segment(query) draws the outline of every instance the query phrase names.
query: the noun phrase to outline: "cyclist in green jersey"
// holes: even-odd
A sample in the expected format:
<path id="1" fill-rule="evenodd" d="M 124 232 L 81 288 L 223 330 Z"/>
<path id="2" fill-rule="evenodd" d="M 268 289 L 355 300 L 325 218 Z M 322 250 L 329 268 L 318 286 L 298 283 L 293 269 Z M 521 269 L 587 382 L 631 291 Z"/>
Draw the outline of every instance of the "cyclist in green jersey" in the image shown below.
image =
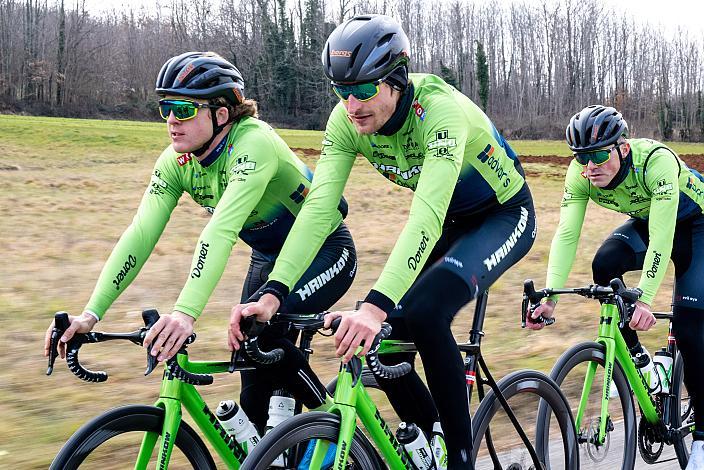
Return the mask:
<path id="1" fill-rule="evenodd" d="M 439 414 L 447 445 L 449 469 L 471 468 L 471 432 L 463 362 L 449 327 L 458 311 L 528 252 L 535 238 L 535 218 L 532 200 L 517 156 L 481 109 L 463 94 L 433 74 L 408 74 L 409 40 L 399 24 L 387 15 L 366 15 L 352 18 L 336 28 L 327 40 L 322 56 L 325 72 L 340 100 L 328 120 L 322 150 L 311 191 L 272 271 L 267 287 L 283 295 L 289 291 L 317 251 L 358 154 L 362 155 L 389 181 L 414 191 L 409 216 L 383 271 L 358 311 L 326 317 L 344 316 L 336 335 L 337 354 L 349 360 L 361 344 L 365 354 L 384 319 L 393 325 L 393 338 L 411 340 L 418 346 L 431 394 L 415 372 L 396 380 L 378 380 L 402 420 L 416 423 L 429 435 Z M 275 296 L 263 296 L 257 304 L 244 307 L 242 313 L 267 319 L 278 306 Z M 413 361 L 414 355 L 399 354 L 389 362 Z"/>
<path id="2" fill-rule="evenodd" d="M 71 325 L 61 339 L 63 358 L 66 342 L 77 332 L 89 332 L 134 279 L 151 253 L 183 193 L 187 193 L 212 216 L 200 235 L 185 283 L 172 313 L 162 316 L 145 339 L 145 344 L 161 362 L 174 356 L 189 335 L 222 274 L 237 237 L 252 247 L 251 262 L 240 302 L 256 294 L 265 281 L 309 190 L 312 174 L 268 124 L 257 119 L 256 101 L 245 99 L 243 78 L 235 66 L 215 53 L 189 52 L 170 58 L 160 70 L 156 84 L 160 113 L 166 121 L 171 143 L 157 160 L 148 186 L 132 223 L 123 234 L 105 264 L 93 293 L 82 314 L 71 318 Z M 263 347 L 279 347 L 285 350 L 284 360 L 272 367 L 243 372 L 241 405 L 252 421 L 262 429 L 266 421 L 269 396 L 274 389 L 286 388 L 309 408 L 320 406 L 325 399 L 325 389 L 294 344 L 296 334 L 269 328 L 259 337 Z M 342 221 L 347 205 L 340 197 L 335 211 L 325 228 L 323 248 L 300 280 L 302 289 L 323 274 L 327 280 L 303 295 L 293 294 L 281 299 L 281 310 L 293 313 L 316 313 L 329 308 L 348 290 L 356 270 L 356 255 L 351 236 Z M 242 339 L 229 330 L 229 349 L 238 349 Z"/>
<path id="3" fill-rule="evenodd" d="M 675 265 L 675 285 L 673 330 L 684 361 L 684 378 L 694 406 L 695 426 L 692 454 L 688 468 L 704 469 L 704 376 L 695 369 L 704 354 L 704 284 L 700 281 L 704 276 L 704 177 L 695 170 L 689 168 L 669 147 L 650 139 L 628 138 L 628 125 L 615 108 L 593 105 L 585 108 L 573 116 L 566 130 L 567 142 L 575 157 L 567 171 L 558 228 L 553 240 L 548 264 L 547 285 L 551 289 L 564 287 L 574 259 L 587 204 L 590 199 L 603 207 L 627 214 L 631 217 L 626 223 L 614 230 L 597 251 L 592 264 L 594 282 L 603 285 L 629 271 L 643 270 L 638 287 L 643 291 L 629 324 L 623 328 L 622 334 L 638 366 L 644 367 L 651 359 L 639 342 L 635 330 L 646 331 L 655 323 L 650 306 L 665 275 L 669 258 Z M 533 316 L 553 317 L 557 298 L 549 299 L 534 311 Z M 532 329 L 541 329 L 544 325 L 528 323 Z"/>

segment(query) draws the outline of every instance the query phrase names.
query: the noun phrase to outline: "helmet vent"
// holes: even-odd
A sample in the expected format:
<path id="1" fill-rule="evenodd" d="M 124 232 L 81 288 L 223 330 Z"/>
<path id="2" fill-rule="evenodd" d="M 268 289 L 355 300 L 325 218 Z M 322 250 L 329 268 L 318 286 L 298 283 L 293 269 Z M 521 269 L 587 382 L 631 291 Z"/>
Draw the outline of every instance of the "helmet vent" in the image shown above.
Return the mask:
<path id="1" fill-rule="evenodd" d="M 387 52 L 380 60 L 375 63 L 375 67 L 377 68 L 382 67 L 390 61 L 391 56 L 390 52 Z"/>
<path id="2" fill-rule="evenodd" d="M 395 33 L 389 33 L 385 35 L 377 42 L 377 47 L 382 47 L 388 43 L 393 39 Z"/>

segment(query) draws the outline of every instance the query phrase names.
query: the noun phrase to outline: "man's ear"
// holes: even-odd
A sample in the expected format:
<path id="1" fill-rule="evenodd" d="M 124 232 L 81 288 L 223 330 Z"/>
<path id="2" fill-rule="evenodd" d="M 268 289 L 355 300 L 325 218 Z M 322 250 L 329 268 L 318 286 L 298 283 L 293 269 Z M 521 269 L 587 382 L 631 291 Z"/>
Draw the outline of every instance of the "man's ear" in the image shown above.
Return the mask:
<path id="1" fill-rule="evenodd" d="M 624 157 L 627 156 L 630 151 L 631 147 L 630 148 L 630 143 L 626 141 L 625 143 L 620 144 L 620 147 L 621 153 Z"/>
<path id="2" fill-rule="evenodd" d="M 228 122 L 229 116 L 229 111 L 227 107 L 219 107 L 216 111 L 216 119 L 219 126 L 221 126 Z"/>

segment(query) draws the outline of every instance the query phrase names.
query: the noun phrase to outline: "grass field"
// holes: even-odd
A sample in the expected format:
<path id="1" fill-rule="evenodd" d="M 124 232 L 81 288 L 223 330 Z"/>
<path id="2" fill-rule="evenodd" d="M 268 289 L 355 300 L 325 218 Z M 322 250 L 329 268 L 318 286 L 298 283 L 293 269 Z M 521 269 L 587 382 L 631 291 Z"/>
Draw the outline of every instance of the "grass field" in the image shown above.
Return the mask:
<path id="1" fill-rule="evenodd" d="M 2 261 L 0 292 L 1 325 L 6 337 L 0 360 L 0 468 L 45 469 L 64 441 L 84 422 L 105 409 L 128 403 L 152 403 L 157 395 L 161 373 L 144 378 L 145 356 L 140 348 L 107 344 L 82 351 L 82 358 L 93 367 L 106 369 L 112 377 L 104 384 L 89 384 L 79 381 L 58 363 L 53 377 L 45 377 L 46 363 L 41 351 L 44 333 L 55 311 L 80 312 L 89 297 L 106 256 L 132 217 L 147 184 L 154 161 L 168 141 L 163 124 L 0 116 L 0 136 L 5 154 L 0 170 L 6 188 L 0 201 Z M 492 287 L 485 329 L 484 351 L 496 377 L 519 368 L 532 367 L 548 371 L 557 356 L 572 344 L 595 336 L 597 305 L 566 298 L 561 302 L 556 326 L 537 334 L 518 328 L 522 280 L 531 277 L 542 287 L 550 241 L 554 232 L 562 189 L 561 168 L 539 163 L 527 163 L 527 169 L 539 216 L 539 233 L 532 251 Z M 386 181 L 360 158 L 345 191 L 351 209 L 347 222 L 355 238 L 359 259 L 359 272 L 352 288 L 336 307 L 348 309 L 364 296 L 380 272 L 407 215 L 411 193 Z M 151 306 L 168 313 L 183 286 L 197 238 L 208 219 L 194 202 L 183 197 L 157 247 L 139 277 L 112 308 L 97 329 L 108 331 L 132 330 L 140 325 L 140 309 Z M 197 327 L 199 341 L 189 350 L 194 359 L 227 359 L 226 328 L 230 307 L 238 300 L 250 250 L 240 243 L 234 249 L 226 271 Z M 624 216 L 591 206 L 570 285 L 590 283 L 590 257 L 608 232 L 624 220 Z M 312 366 L 325 381 L 333 377 L 338 367 L 327 339 L 318 338 Z M 228 376 L 201 390 L 212 409 L 222 399 L 238 397 L 239 378 Z M 561 142 L 513 142 L 519 153 L 530 155 L 567 155 Z M 291 148 L 318 149 L 322 134 L 318 132 L 281 130 Z M 453 327 L 457 338 L 465 341 L 471 320 L 472 304 L 459 315 Z M 668 331 L 661 325 L 642 337 L 652 351 L 663 345 Z M 654 308 L 669 310 L 670 280 L 661 289 Z M 690 154 L 704 154 L 704 145 L 673 145 L 676 150 Z M 316 156 L 306 155 L 303 159 L 314 168 Z M 383 412 L 393 422 L 388 405 Z M 635 273 L 626 279 L 634 282 L 638 277 Z"/>

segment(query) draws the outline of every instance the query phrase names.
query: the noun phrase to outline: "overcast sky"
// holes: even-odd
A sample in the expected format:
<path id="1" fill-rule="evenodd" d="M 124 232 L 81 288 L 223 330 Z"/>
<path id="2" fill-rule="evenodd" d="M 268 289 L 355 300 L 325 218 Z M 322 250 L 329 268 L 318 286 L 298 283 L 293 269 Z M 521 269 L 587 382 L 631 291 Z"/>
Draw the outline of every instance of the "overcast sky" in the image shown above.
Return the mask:
<path id="1" fill-rule="evenodd" d="M 629 13 L 635 17 L 656 27 L 661 25 L 670 32 L 676 31 L 678 25 L 684 27 L 699 36 L 704 36 L 704 1 L 700 0 L 599 0 L 604 4 Z M 86 4 L 89 10 L 97 13 L 104 10 L 113 8 L 118 5 L 153 8 L 154 0 L 116 0 L 109 2 L 102 0 L 86 0 Z M 529 0 L 465 0 L 481 4 L 493 1 L 501 4 L 522 3 L 529 2 Z M 169 0 L 161 0 L 161 4 L 168 5 Z M 212 0 L 215 2 L 227 0 Z M 453 0 L 439 0 L 449 2 Z"/>

